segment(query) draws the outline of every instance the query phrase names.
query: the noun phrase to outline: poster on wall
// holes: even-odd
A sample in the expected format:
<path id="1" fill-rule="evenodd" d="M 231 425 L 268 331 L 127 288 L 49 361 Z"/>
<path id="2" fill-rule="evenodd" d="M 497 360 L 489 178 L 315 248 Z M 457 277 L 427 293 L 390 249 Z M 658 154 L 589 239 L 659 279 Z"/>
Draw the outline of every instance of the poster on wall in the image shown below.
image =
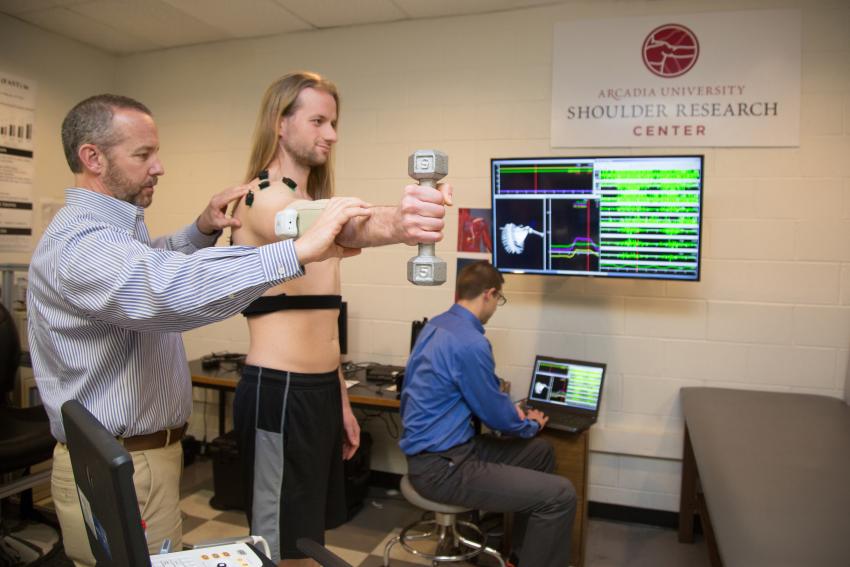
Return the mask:
<path id="1" fill-rule="evenodd" d="M 484 260 L 492 262 L 491 215 L 491 209 L 459 208 L 457 249 L 459 253 L 456 259 L 456 269 L 455 276 L 459 275 L 462 269 L 470 264 Z M 454 300 L 457 301 L 457 295 Z"/>
<path id="2" fill-rule="evenodd" d="M 743 146 L 788 147 L 799 146 L 801 51 L 801 16 L 799 10 L 763 10 L 562 22 L 555 25 L 554 38 L 551 126 L 552 147 L 612 147 Z"/>
<path id="3" fill-rule="evenodd" d="M 35 82 L 0 71 L 0 251 L 13 252 L 30 252 L 32 248 L 32 224 L 33 220 L 32 189 L 34 166 L 33 159 L 34 135 L 33 131 L 36 87 Z"/>
<path id="4" fill-rule="evenodd" d="M 492 253 L 491 230 L 490 220 L 491 216 L 491 209 L 484 209 L 460 208 L 459 212 L 457 250 L 460 252 L 469 252 Z"/>

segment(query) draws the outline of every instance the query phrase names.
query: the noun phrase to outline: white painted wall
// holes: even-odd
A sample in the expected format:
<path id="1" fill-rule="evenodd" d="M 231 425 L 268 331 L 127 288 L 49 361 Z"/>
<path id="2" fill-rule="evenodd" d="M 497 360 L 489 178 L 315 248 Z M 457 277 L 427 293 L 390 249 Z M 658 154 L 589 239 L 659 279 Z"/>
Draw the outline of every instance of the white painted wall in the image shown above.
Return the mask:
<path id="1" fill-rule="evenodd" d="M 142 100 L 153 109 L 159 125 L 166 170 L 148 217 L 153 234 L 175 229 L 196 215 L 213 192 L 241 181 L 259 99 L 267 84 L 284 72 L 305 68 L 323 73 L 340 85 L 342 102 L 337 168 L 338 191 L 380 203 L 395 203 L 406 180 L 406 157 L 416 147 L 436 146 L 447 152 L 459 207 L 489 207 L 489 158 L 510 156 L 587 155 L 596 151 L 549 148 L 549 122 L 553 21 L 635 15 L 799 6 L 803 15 L 802 127 L 799 149 L 693 149 L 706 155 L 703 274 L 700 284 L 509 276 L 504 290 L 509 300 L 488 325 L 500 375 L 512 381 L 515 394 L 527 389 L 533 355 L 538 352 L 605 361 L 610 365 L 601 421 L 592 431 L 591 500 L 666 510 L 677 510 L 682 428 L 678 391 L 681 386 L 702 385 L 808 392 L 842 397 L 850 350 L 850 69 L 850 6 L 840 0 L 638 1 L 605 0 L 578 2 L 501 14 L 347 28 L 162 51 L 119 59 L 115 90 Z M 402 363 L 407 353 L 410 321 L 442 312 L 452 301 L 457 215 L 450 213 L 447 239 L 436 250 L 450 265 L 450 283 L 440 289 L 415 289 L 405 281 L 405 263 L 413 250 L 402 246 L 371 250 L 343 264 L 343 292 L 350 309 L 349 359 Z M 187 353 L 193 358 L 214 350 L 245 351 L 249 337 L 240 317 L 185 334 Z M 404 462 L 378 420 L 368 426 L 379 438 L 373 465 L 382 470 L 402 472 Z M 89 92 L 62 96 L 54 117 Z M 191 431 L 203 434 L 202 403 L 197 403 Z M 18 71 L 23 75 L 54 51 L 45 51 Z M 214 403 L 206 420 L 210 437 L 216 435 Z M 59 156 L 58 142 L 44 148 Z M 90 61 L 110 60 L 93 52 Z M 632 153 L 628 147 L 606 153 Z"/>

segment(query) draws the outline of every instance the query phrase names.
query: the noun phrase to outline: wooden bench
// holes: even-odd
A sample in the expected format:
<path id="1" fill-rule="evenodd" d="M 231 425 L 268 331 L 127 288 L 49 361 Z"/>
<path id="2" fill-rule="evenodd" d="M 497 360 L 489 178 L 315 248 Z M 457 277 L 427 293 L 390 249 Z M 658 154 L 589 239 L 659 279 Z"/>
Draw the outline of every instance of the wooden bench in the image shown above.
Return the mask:
<path id="1" fill-rule="evenodd" d="M 685 431 L 679 524 L 679 542 L 693 542 L 694 513 L 700 515 L 713 567 L 758 567 L 763 566 L 850 567 L 850 408 L 844 400 L 813 395 L 712 388 L 683 388 L 681 392 Z"/>

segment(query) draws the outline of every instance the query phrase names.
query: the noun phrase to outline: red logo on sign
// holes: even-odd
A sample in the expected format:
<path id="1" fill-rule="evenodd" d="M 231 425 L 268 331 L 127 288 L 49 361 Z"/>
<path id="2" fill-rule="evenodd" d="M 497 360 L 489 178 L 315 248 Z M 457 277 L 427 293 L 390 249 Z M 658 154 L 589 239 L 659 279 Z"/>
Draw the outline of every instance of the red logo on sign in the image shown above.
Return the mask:
<path id="1" fill-rule="evenodd" d="M 642 53 L 644 63 L 649 70 L 656 75 L 666 78 L 678 77 L 689 71 L 695 64 L 699 55 L 699 43 L 695 34 L 685 26 L 678 24 L 666 24 L 653 29 L 644 41 Z"/>

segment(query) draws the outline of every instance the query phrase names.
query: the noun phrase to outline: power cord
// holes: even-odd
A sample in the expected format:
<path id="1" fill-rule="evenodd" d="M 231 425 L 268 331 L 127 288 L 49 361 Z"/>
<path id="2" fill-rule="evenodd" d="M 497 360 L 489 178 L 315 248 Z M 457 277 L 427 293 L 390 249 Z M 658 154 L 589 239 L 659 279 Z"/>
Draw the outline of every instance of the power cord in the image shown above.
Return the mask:
<path id="1" fill-rule="evenodd" d="M 371 412 L 362 408 L 355 408 L 363 417 L 362 422 L 366 423 L 372 419 L 377 418 L 383 422 L 389 437 L 394 440 L 398 440 L 400 437 L 400 424 L 395 421 L 395 414 L 389 414 L 383 411 Z"/>

